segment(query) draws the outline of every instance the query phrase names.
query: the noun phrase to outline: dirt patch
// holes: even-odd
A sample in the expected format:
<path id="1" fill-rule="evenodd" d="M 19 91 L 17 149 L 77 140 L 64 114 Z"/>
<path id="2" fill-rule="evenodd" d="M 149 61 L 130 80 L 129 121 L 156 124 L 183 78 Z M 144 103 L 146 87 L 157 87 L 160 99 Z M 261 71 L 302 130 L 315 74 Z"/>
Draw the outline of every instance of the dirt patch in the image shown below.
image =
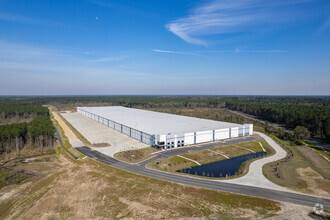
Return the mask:
<path id="1" fill-rule="evenodd" d="M 325 178 L 329 180 L 330 180 L 330 163 L 323 158 L 310 148 L 309 147 L 301 146 L 297 146 L 296 148 L 301 155 L 302 156 L 305 158 L 312 164 L 313 168 Z"/>
<path id="2" fill-rule="evenodd" d="M 56 173 L 59 164 L 55 154 L 50 155 L 38 156 L 33 158 L 13 160 L 5 164 L 5 168 L 9 172 L 14 174 L 17 173 L 21 173 L 23 174 L 28 173 L 34 175 L 28 175 L 28 178 L 25 178 L 21 181 L 17 181 L 17 179 L 13 179 L 14 181 L 9 182 L 10 179 L 7 179 L 7 186 L 3 187 L 0 191 L 0 219 L 5 215 L 7 215 L 10 209 L 16 209 L 14 208 L 18 203 L 19 201 L 23 201 L 23 199 L 35 184 L 53 173 Z"/>
<path id="3" fill-rule="evenodd" d="M 119 160 L 121 160 L 127 162 L 134 163 L 142 161 L 148 158 L 152 157 L 152 153 L 154 153 L 158 151 L 156 148 L 152 147 L 146 147 L 148 148 L 136 149 L 130 150 L 118 152 L 119 153 L 114 154 L 114 157 Z"/>
<path id="4" fill-rule="evenodd" d="M 297 172 L 300 177 L 299 178 L 303 181 L 305 181 L 307 185 L 306 187 L 307 189 L 312 191 L 314 195 L 329 197 L 330 195 L 330 181 L 325 179 L 318 173 L 310 167 L 306 167 L 308 168 L 299 168 L 298 167 Z"/>
<path id="5" fill-rule="evenodd" d="M 281 210 L 281 211 L 276 214 L 276 215 L 266 219 L 271 220 L 289 220 L 294 219 L 305 220 L 309 220 L 311 219 L 308 215 L 312 210 L 313 212 L 312 208 L 310 208 L 303 206 L 295 205 L 287 203 L 282 203 Z"/>
<path id="6" fill-rule="evenodd" d="M 6 201 L 9 200 L 14 197 L 18 195 L 19 192 L 27 188 L 31 183 L 32 182 L 28 182 L 20 185 L 11 185 L 3 187 L 0 192 L 0 204 L 1 204 Z"/>
<path id="7" fill-rule="evenodd" d="M 95 143 L 94 142 L 93 147 L 107 147 L 112 146 L 108 143 Z"/>
<path id="8" fill-rule="evenodd" d="M 33 182 L 27 187 L 17 190 L 16 199 L 7 205 L 8 212 L 6 216 L 1 216 L 10 219 L 113 219 L 117 218 L 132 219 L 146 219 L 201 218 L 205 215 L 215 219 L 224 218 L 240 218 L 240 217 L 257 219 L 277 212 L 279 208 L 279 203 L 267 200 L 197 188 L 174 184 L 128 173 L 99 163 L 87 158 L 82 161 L 76 161 L 67 156 L 60 155 L 58 159 L 58 169 L 48 175 Z"/>
<path id="9" fill-rule="evenodd" d="M 52 112 L 53 115 L 55 120 L 56 120 L 63 130 L 68 139 L 78 140 L 78 139 L 74 133 L 72 131 L 66 124 L 58 114 L 54 112 Z"/>

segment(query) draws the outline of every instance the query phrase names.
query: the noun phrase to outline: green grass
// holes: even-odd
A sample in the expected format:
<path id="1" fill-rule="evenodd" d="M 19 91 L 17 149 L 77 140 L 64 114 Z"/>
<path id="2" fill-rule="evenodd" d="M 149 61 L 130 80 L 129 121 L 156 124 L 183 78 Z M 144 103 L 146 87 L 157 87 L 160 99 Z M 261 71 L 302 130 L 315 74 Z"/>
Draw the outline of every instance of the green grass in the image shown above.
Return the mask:
<path id="1" fill-rule="evenodd" d="M 330 160 L 330 155 L 326 152 L 321 149 L 321 148 L 306 140 L 302 141 L 309 147 L 319 154 L 325 157 L 329 160 Z"/>
<path id="2" fill-rule="evenodd" d="M 73 148 L 68 139 L 65 135 L 63 130 L 59 124 L 54 118 L 51 114 L 51 116 L 53 124 L 56 128 L 61 138 L 63 145 L 65 149 L 65 151 L 69 151 L 70 152 L 65 152 L 74 158 L 75 157 L 82 159 L 85 156 L 79 152 L 77 150 Z"/>
<path id="3" fill-rule="evenodd" d="M 297 146 L 297 149 L 302 157 L 306 159 L 305 160 L 309 162 L 311 168 L 312 168 L 324 178 L 330 180 L 330 162 L 325 159 L 317 152 L 313 149 L 306 146 Z"/>
<path id="4" fill-rule="evenodd" d="M 272 156 L 275 152 L 264 139 L 260 139 L 260 140 L 237 144 L 237 146 L 233 145 L 223 147 L 219 147 L 209 150 L 196 151 L 187 153 L 182 155 L 183 156 L 196 161 L 203 165 L 214 162 L 223 160 L 227 159 L 223 156 L 212 152 L 211 151 L 222 153 L 230 157 L 230 158 L 253 153 L 246 149 L 239 147 L 244 147 L 252 150 L 256 152 L 260 152 L 263 151 L 259 144 L 260 141 L 268 153 L 264 157 Z M 176 156 L 170 158 L 164 159 L 158 159 L 146 165 L 149 166 L 148 167 L 165 171 L 174 172 L 178 174 L 176 171 L 196 166 L 198 166 L 197 164 L 189 160 Z M 248 172 L 250 163 L 263 157 L 259 157 L 247 161 L 242 164 L 240 168 L 236 174 L 226 178 L 236 178 L 244 175 Z M 222 178 L 220 177 L 206 177 L 193 175 L 194 177 L 205 178 Z M 186 176 L 191 174 L 179 173 Z"/>
<path id="5" fill-rule="evenodd" d="M 306 183 L 299 178 L 296 169 L 299 168 L 306 168 L 311 165 L 306 159 L 301 156 L 297 149 L 288 142 L 280 139 L 275 136 L 271 135 L 274 140 L 284 147 L 288 153 L 287 157 L 280 160 L 269 163 L 263 166 L 263 173 L 266 178 L 275 183 L 282 186 L 285 186 L 297 189 L 303 189 L 307 187 Z M 277 172 L 277 176 L 275 175 Z"/>

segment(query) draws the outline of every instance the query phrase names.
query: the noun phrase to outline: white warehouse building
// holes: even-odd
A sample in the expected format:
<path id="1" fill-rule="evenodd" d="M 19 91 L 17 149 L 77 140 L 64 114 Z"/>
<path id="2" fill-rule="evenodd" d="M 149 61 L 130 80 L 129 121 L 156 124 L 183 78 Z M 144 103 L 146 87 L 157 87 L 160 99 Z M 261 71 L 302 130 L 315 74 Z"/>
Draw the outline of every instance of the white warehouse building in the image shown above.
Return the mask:
<path id="1" fill-rule="evenodd" d="M 218 121 L 197 118 L 178 115 L 144 110 L 124 107 L 120 106 L 106 106 L 104 107 L 78 107 L 77 112 L 100 123 L 126 135 L 139 141 L 149 145 L 161 148 L 171 148 L 207 142 L 252 135 L 253 133 L 253 124 L 246 124 L 242 125 Z"/>

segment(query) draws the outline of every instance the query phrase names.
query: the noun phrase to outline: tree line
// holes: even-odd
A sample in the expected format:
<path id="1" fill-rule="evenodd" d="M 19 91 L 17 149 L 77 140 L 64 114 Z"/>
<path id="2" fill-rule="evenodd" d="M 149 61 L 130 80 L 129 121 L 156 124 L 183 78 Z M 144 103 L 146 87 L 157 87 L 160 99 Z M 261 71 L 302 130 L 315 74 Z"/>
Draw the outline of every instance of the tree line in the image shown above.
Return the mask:
<path id="1" fill-rule="evenodd" d="M 58 106 L 58 110 L 64 110 L 68 107 L 86 106 L 91 105 L 95 106 L 100 105 L 117 105 L 129 107 L 142 108 L 191 108 L 200 107 L 217 108 L 225 106 L 226 102 L 237 101 L 243 101 L 259 103 L 276 104 L 282 104 L 306 106 L 330 106 L 330 96 L 191 96 L 186 95 L 184 96 L 175 95 L 177 96 L 162 95 L 156 96 L 149 95 L 141 96 L 118 95 L 116 96 L 37 96 L 15 97 L 0 97 L 0 104 L 2 100 L 20 104 L 37 106 L 48 105 Z"/>
<path id="2" fill-rule="evenodd" d="M 41 106 L 30 104 L 23 102 L 14 102 L 11 100 L 0 100 L 0 124 L 4 124 L 21 122 L 28 121 L 28 119 L 32 119 L 36 117 L 46 116 L 50 115 L 49 114 L 48 108 Z"/>
<path id="3" fill-rule="evenodd" d="M 288 128 L 293 129 L 299 126 L 307 128 L 310 132 L 312 137 L 322 138 L 326 138 L 330 141 L 330 105 L 326 103 L 318 103 L 313 100 L 313 104 L 309 103 L 305 104 L 301 103 L 293 104 L 269 103 L 262 102 L 259 100 L 248 101 L 246 100 L 232 100 L 226 102 L 226 107 L 229 109 L 238 111 L 246 113 L 252 115 L 256 116 L 260 119 L 279 124 L 283 124 Z"/>
<path id="4" fill-rule="evenodd" d="M 29 123 L 20 123 L 5 125 L 0 125 L 0 154 L 4 153 L 4 152 L 8 153 L 14 151 L 19 152 L 24 147 L 34 148 L 39 147 L 42 151 L 44 147 L 48 146 L 52 147 L 54 142 L 54 129 L 50 118 L 46 116 L 41 116 L 43 117 L 38 117 L 34 119 Z"/>
<path id="5" fill-rule="evenodd" d="M 330 108 L 330 96 L 122 96 L 47 96 L 13 97 L 0 97 L 0 107 L 9 104 L 19 106 L 18 108 L 8 106 L 5 114 L 10 117 L 14 115 L 22 115 L 21 111 L 15 109 L 25 108 L 25 112 L 30 112 L 31 117 L 43 116 L 48 113 L 48 109 L 41 106 L 44 105 L 50 105 L 54 106 L 59 110 L 75 109 L 78 106 L 94 106 L 115 105 L 129 107 L 149 109 L 184 108 L 220 108 L 224 107 L 254 115 L 264 120 L 284 125 L 288 128 L 293 129 L 298 126 L 306 127 L 311 133 L 313 137 L 329 138 L 330 126 Z M 287 137 L 291 134 L 285 134 Z"/>
<path id="6" fill-rule="evenodd" d="M 54 130 L 53 125 L 50 119 L 49 114 L 48 108 L 40 106 L 35 106 L 27 103 L 21 100 L 21 104 L 17 101 L 10 100 L 6 102 L 6 100 L 0 100 L 0 117 L 8 118 L 10 119 L 14 117 L 29 119 L 29 122 L 15 123 L 9 123 L 0 126 L 0 154 L 4 153 L 4 152 L 8 153 L 13 151 L 20 152 L 21 148 L 28 147 L 32 149 L 37 147 L 41 150 L 47 146 L 53 146 L 54 140 Z"/>

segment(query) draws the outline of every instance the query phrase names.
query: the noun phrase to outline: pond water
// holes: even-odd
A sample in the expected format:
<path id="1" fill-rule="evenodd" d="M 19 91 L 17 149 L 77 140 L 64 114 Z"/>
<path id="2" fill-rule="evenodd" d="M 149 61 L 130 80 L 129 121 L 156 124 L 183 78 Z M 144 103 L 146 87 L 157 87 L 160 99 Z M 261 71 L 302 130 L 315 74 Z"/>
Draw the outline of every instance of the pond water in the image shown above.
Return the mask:
<path id="1" fill-rule="evenodd" d="M 251 159 L 256 158 L 263 156 L 267 154 L 266 152 L 255 152 L 257 153 L 253 153 L 236 157 L 224 160 L 214 162 L 207 164 L 202 165 L 175 171 L 177 172 L 181 172 L 190 174 L 195 175 L 211 177 L 222 177 L 231 176 L 235 174 L 239 169 L 242 163 L 246 161 Z"/>

